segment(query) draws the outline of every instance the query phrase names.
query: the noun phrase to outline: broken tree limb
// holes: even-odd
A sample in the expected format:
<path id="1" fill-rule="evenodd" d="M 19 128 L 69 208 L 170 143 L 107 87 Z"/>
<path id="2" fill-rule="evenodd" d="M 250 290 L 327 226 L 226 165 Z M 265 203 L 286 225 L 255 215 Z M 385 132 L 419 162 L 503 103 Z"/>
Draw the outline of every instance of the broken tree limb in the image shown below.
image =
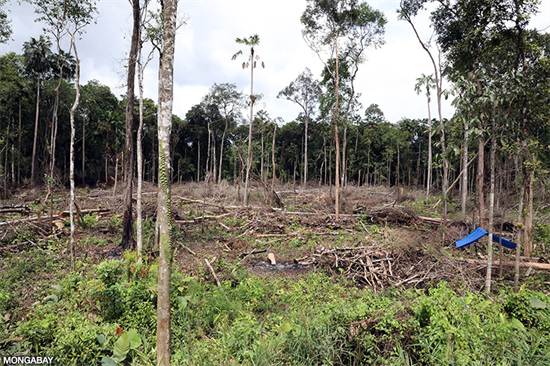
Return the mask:
<path id="1" fill-rule="evenodd" d="M 194 203 L 209 206 L 215 207 L 225 212 L 227 211 L 225 207 L 222 205 L 214 204 L 209 202 L 198 200 L 194 200 L 184 197 L 180 196 L 176 196 L 174 197 L 188 203 Z"/>
<path id="2" fill-rule="evenodd" d="M 546 270 L 550 271 L 550 264 L 546 263 L 524 262 L 519 262 L 519 266 L 523 268 L 530 268 L 542 270 Z M 488 261 L 484 260 L 469 259 L 465 258 L 466 259 L 457 259 L 457 260 L 469 263 L 484 265 L 486 265 Z M 501 265 L 509 267 L 514 267 L 516 262 L 508 261 L 503 261 L 501 264 L 500 261 L 494 261 L 494 265 Z"/>
<path id="3" fill-rule="evenodd" d="M 79 211 L 79 216 L 94 213 L 103 213 L 110 212 L 110 209 L 83 209 L 79 210 L 77 209 L 78 213 Z M 62 211 L 57 214 L 59 215 L 55 215 L 52 217 L 67 217 L 70 215 L 70 211 Z"/>
<path id="4" fill-rule="evenodd" d="M 204 260 L 211 272 L 216 281 L 218 287 L 221 287 L 221 284 L 213 268 L 208 260 L 208 259 L 205 258 Z"/>
<path id="5" fill-rule="evenodd" d="M 3 226 L 8 226 L 15 225 L 21 223 L 26 223 L 30 222 L 37 221 L 40 219 L 48 217 L 49 216 L 43 216 L 39 217 L 35 217 L 20 219 L 10 221 L 0 222 L 0 227 Z M 52 218 L 56 218 L 61 217 L 58 215 L 53 215 Z"/>

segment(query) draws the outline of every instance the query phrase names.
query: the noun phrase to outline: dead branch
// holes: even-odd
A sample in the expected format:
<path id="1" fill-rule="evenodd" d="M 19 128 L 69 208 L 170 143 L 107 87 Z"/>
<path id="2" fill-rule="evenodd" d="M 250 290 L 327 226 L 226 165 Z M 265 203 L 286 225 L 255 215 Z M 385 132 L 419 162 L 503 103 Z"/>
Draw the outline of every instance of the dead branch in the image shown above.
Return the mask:
<path id="1" fill-rule="evenodd" d="M 519 265 L 522 268 L 530 268 L 550 271 L 550 264 L 546 263 L 524 262 L 520 262 Z M 483 265 L 487 265 L 487 261 L 485 260 L 468 259 L 456 259 L 459 261 Z M 502 261 L 502 263 L 499 261 L 494 261 L 495 266 L 501 265 L 509 267 L 514 267 L 516 262 L 510 261 Z"/>
<path id="2" fill-rule="evenodd" d="M 34 217 L 19 219 L 10 221 L 0 222 L 0 227 L 3 226 L 9 226 L 18 224 L 22 223 L 26 223 L 34 221 L 37 221 L 43 218 L 50 217 L 48 216 L 42 216 L 38 217 Z M 58 218 L 61 216 L 57 215 L 53 215 L 52 218 Z"/>
<path id="3" fill-rule="evenodd" d="M 225 206 L 212 203 L 204 201 L 199 200 L 195 200 L 187 198 L 180 196 L 176 196 L 174 197 L 185 202 L 190 203 L 194 203 L 202 205 L 210 206 L 215 207 L 223 211 L 223 212 L 227 212 L 226 208 Z"/>
<path id="4" fill-rule="evenodd" d="M 208 260 L 208 259 L 204 258 L 206 259 L 204 259 L 207 265 L 216 281 L 218 287 L 221 287 L 221 284 L 213 268 Z"/>

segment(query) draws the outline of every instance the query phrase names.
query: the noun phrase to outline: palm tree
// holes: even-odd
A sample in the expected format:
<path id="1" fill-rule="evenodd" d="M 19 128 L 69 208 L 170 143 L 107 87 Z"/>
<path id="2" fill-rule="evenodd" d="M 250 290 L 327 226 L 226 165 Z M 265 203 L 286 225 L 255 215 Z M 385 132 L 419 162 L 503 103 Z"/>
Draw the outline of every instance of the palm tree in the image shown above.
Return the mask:
<path id="1" fill-rule="evenodd" d="M 428 110 L 428 170 L 427 179 L 426 202 L 428 199 L 431 185 L 432 177 L 432 124 L 430 104 L 431 100 L 431 94 L 430 90 L 435 88 L 436 86 L 434 78 L 432 74 L 428 75 L 422 74 L 420 78 L 417 78 L 417 82 L 415 86 L 415 92 L 419 95 L 422 91 L 423 86 L 426 91 Z"/>
<path id="2" fill-rule="evenodd" d="M 36 74 L 37 80 L 36 114 L 32 156 L 31 167 L 31 178 L 34 183 L 35 179 L 35 168 L 36 148 L 38 129 L 39 112 L 40 90 L 40 85 L 43 74 L 51 68 L 51 42 L 42 35 L 37 39 L 33 38 L 23 44 L 23 56 L 25 65 L 30 72 Z"/>
<path id="3" fill-rule="evenodd" d="M 243 44 L 246 46 L 250 47 L 250 52 L 249 61 L 242 64 L 243 69 L 250 66 L 251 70 L 251 81 L 250 104 L 250 120 L 248 146 L 247 161 L 244 200 L 244 204 L 248 207 L 248 193 L 252 153 L 252 137 L 253 115 L 253 107 L 256 97 L 253 92 L 253 71 L 256 66 L 256 60 L 259 60 L 259 56 L 255 55 L 254 46 L 258 46 L 260 41 L 259 36 L 256 34 L 248 38 L 242 38 L 244 39 L 237 38 L 236 41 L 239 44 Z M 240 50 L 232 56 L 232 60 L 234 60 L 244 52 Z M 262 67 L 265 67 L 264 63 L 262 62 Z"/>

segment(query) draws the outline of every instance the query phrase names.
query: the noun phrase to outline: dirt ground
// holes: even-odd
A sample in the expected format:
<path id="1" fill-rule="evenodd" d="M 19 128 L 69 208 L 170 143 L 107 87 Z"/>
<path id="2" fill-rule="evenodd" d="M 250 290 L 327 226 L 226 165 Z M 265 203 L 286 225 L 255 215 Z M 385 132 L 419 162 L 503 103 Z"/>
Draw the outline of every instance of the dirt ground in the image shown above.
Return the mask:
<path id="1" fill-rule="evenodd" d="M 433 203 L 423 204 L 424 192 L 406 190 L 399 198 L 395 188 L 346 186 L 341 193 L 341 208 L 339 220 L 334 216 L 334 189 L 313 184 L 306 187 L 288 185 L 273 187 L 284 208 L 275 208 L 271 187 L 253 183 L 248 208 L 242 205 L 243 188 L 224 181 L 220 184 L 189 183 L 172 186 L 173 221 L 175 230 L 174 257 L 175 269 L 214 280 L 215 273 L 222 279 L 231 279 L 230 265 L 239 264 L 258 276 L 296 277 L 311 271 L 324 270 L 337 276 L 345 276 L 359 285 L 382 290 L 391 286 L 411 286 L 423 288 L 442 280 L 473 290 L 479 290 L 484 280 L 485 266 L 461 262 L 460 257 L 480 258 L 482 249 L 456 250 L 453 242 L 465 234 L 472 222 L 464 222 L 451 215 L 446 227 L 437 222 L 438 209 L 433 209 Z M 4 251 L 19 252 L 45 238 L 68 238 L 68 220 L 69 198 L 66 190 L 53 193 L 53 212 L 59 216 L 50 222 L 49 216 L 51 199 L 43 190 L 27 190 L 14 191 L 13 197 L 0 202 L 1 207 L 28 207 L 21 211 L 0 213 L 0 257 Z M 76 256 L 98 262 L 105 258 L 120 258 L 122 254 L 118 247 L 121 234 L 122 190 L 78 189 L 76 202 L 83 218 L 77 229 Z M 146 182 L 143 196 L 144 242 L 148 257 L 154 259 L 154 220 L 156 213 L 156 186 Z M 35 231 L 34 240 L 12 242 L 26 230 Z M 505 268 L 503 275 L 504 281 L 510 281 L 513 269 Z M 41 215 L 41 220 L 13 222 Z M 269 252 L 274 256 L 275 265 L 268 258 Z M 206 262 L 212 265 L 213 272 Z"/>

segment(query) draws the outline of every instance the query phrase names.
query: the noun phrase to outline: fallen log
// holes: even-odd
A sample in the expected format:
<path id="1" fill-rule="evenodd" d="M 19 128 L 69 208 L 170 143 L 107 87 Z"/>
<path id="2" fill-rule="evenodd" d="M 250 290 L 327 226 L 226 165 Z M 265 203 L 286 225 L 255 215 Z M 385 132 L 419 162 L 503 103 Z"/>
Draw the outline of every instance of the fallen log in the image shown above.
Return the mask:
<path id="1" fill-rule="evenodd" d="M 523 268 L 530 268 L 542 270 L 546 270 L 550 271 L 550 264 L 546 263 L 526 262 L 519 262 L 519 266 Z M 457 259 L 457 260 L 469 263 L 485 265 L 487 264 L 487 260 L 468 259 L 466 258 L 464 259 Z M 502 263 L 499 261 L 493 261 L 494 266 L 499 266 L 501 265 L 511 267 L 515 267 L 515 262 L 511 261 L 502 261 Z"/>
<path id="2" fill-rule="evenodd" d="M 38 217 L 33 217 L 21 219 L 14 220 L 10 221 L 0 222 L 0 227 L 3 226 L 8 226 L 15 225 L 21 223 L 26 223 L 40 220 L 41 219 L 47 219 L 51 217 L 47 215 L 44 216 Z M 57 215 L 53 215 L 52 218 L 58 218 L 61 216 Z"/>
<path id="3" fill-rule="evenodd" d="M 176 198 L 183 201 L 187 203 L 194 203 L 202 205 L 211 206 L 215 207 L 223 211 L 224 212 L 226 212 L 226 208 L 222 205 L 220 205 L 204 201 L 199 200 L 195 200 L 180 196 L 175 196 L 175 198 Z"/>
<path id="4" fill-rule="evenodd" d="M 82 209 L 84 210 L 79 210 L 80 215 L 84 215 L 92 213 L 103 213 L 110 212 L 110 209 Z M 59 218 L 60 217 L 66 217 L 70 216 L 70 211 L 62 211 L 58 213 Z M 74 213 L 77 214 L 77 210 L 76 209 Z"/>

